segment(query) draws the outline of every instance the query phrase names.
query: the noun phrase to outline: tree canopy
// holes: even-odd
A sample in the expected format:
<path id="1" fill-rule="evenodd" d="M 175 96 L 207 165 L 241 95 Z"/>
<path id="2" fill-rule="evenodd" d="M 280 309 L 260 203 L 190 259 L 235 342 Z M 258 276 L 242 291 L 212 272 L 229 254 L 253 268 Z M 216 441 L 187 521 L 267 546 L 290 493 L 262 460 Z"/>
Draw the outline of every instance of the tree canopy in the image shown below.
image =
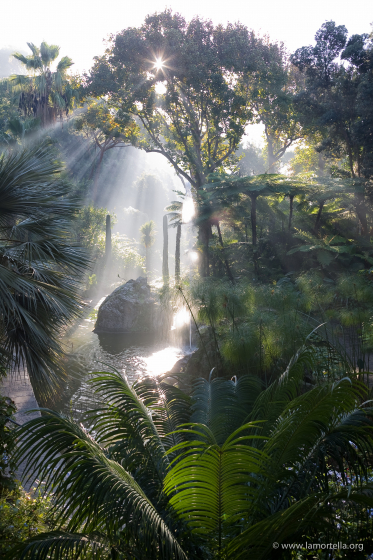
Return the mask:
<path id="1" fill-rule="evenodd" d="M 220 169 L 233 169 L 238 160 L 235 154 L 243 135 L 247 124 L 255 120 L 254 100 L 259 94 L 258 88 L 268 86 L 282 67 L 282 50 L 277 46 L 258 38 L 242 24 L 214 25 L 197 17 L 188 23 L 180 15 L 167 11 L 147 17 L 143 26 L 124 30 L 111 38 L 111 43 L 104 56 L 97 58 L 91 72 L 86 78 L 86 91 L 95 96 L 106 96 L 117 111 L 131 114 L 140 127 L 138 146 L 148 151 L 163 154 L 179 174 L 192 184 L 198 208 L 200 197 L 199 189 L 203 187 L 209 174 Z M 199 226 L 202 252 L 202 273 L 206 276 L 208 267 L 207 248 L 209 237 L 209 225 L 201 222 Z"/>

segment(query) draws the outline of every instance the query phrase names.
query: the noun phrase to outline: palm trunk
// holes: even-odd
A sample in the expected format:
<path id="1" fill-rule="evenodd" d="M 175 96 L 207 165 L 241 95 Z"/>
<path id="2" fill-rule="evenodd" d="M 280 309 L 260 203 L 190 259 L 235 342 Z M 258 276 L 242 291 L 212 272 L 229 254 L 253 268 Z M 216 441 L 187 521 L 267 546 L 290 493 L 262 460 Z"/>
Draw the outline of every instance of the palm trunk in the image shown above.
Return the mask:
<path id="1" fill-rule="evenodd" d="M 227 274 L 231 282 L 234 284 L 234 279 L 233 275 L 229 266 L 228 260 L 225 254 L 224 257 L 224 261 Z M 220 228 L 219 221 L 217 221 L 217 227 L 219 242 L 222 248 L 223 250 L 224 248 L 223 241 Z"/>
<path id="2" fill-rule="evenodd" d="M 145 249 L 145 256 L 146 276 L 148 276 L 149 272 L 149 250 L 147 246 Z"/>
<path id="3" fill-rule="evenodd" d="M 325 168 L 325 161 L 321 153 L 322 152 L 319 152 L 318 157 L 318 173 L 319 177 L 323 177 L 324 176 Z"/>
<path id="4" fill-rule="evenodd" d="M 112 250 L 111 228 L 111 218 L 109 214 L 106 217 L 106 225 L 105 246 L 105 262 L 106 266 L 110 263 Z"/>
<path id="5" fill-rule="evenodd" d="M 177 228 L 176 237 L 175 259 L 175 283 L 179 283 L 180 279 L 180 252 L 181 232 L 181 224 L 178 224 Z"/>
<path id="6" fill-rule="evenodd" d="M 169 280 L 169 276 L 168 255 L 168 220 L 167 215 L 164 215 L 163 220 L 163 253 L 162 272 L 163 280 L 164 284 L 168 284 Z"/>

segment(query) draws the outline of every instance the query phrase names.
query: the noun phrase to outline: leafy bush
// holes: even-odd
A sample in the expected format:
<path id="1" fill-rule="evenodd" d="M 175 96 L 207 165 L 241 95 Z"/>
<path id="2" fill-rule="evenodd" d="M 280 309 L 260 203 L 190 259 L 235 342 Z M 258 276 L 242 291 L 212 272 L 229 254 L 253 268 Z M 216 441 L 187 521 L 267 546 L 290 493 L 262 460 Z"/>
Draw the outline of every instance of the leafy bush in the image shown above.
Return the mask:
<path id="1" fill-rule="evenodd" d="M 31 493 L 25 492 L 21 487 L 17 487 L 11 492 L 5 496 L 0 497 L 0 557 L 11 549 L 16 545 L 23 542 L 41 532 L 47 531 L 53 524 L 51 513 L 51 497 L 43 493 L 43 486 L 37 488 L 33 488 Z"/>
<path id="2" fill-rule="evenodd" d="M 190 304 L 200 325 L 209 325 L 212 337 L 206 342 L 197 335 L 195 339 L 199 346 L 198 361 L 204 361 L 206 343 L 208 352 L 215 348 L 214 363 L 209 367 L 218 366 L 221 375 L 230 374 L 233 365 L 237 374 L 248 372 L 259 375 L 267 382 L 281 373 L 292 356 L 309 335 L 321 347 L 330 348 L 317 363 L 317 373 L 323 375 L 328 374 L 330 378 L 341 369 L 341 363 L 346 361 L 346 369 L 357 370 L 366 376 L 370 368 L 373 345 L 373 295 L 371 275 L 367 273 L 351 274 L 340 274 L 333 280 L 316 271 L 311 271 L 294 278 L 290 275 L 270 284 L 261 284 L 242 280 L 234 285 L 227 281 L 214 280 L 195 282 L 189 287 L 183 288 L 181 292 Z M 205 375 L 206 371 L 200 371 L 199 375 Z M 186 303 L 182 296 L 181 303 Z"/>

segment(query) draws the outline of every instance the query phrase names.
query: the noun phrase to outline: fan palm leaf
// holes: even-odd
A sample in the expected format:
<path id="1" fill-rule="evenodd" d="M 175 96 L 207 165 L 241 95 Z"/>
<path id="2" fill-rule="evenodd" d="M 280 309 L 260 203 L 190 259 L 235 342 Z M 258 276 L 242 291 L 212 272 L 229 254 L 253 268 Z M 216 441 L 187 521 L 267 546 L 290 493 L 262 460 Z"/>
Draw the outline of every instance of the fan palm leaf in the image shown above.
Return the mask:
<path id="1" fill-rule="evenodd" d="M 88 256 L 71 238 L 71 222 L 74 218 L 79 201 L 71 197 L 69 185 L 60 179 L 61 167 L 47 146 L 0 156 L 0 294 L 1 337 L 0 345 L 12 359 L 6 366 L 11 370 L 13 360 L 18 367 L 26 366 L 33 386 L 40 399 L 52 398 L 56 388 L 60 386 L 66 376 L 60 363 L 63 353 L 59 341 L 62 329 L 78 316 L 82 308 L 79 294 L 80 280 L 90 264 Z"/>

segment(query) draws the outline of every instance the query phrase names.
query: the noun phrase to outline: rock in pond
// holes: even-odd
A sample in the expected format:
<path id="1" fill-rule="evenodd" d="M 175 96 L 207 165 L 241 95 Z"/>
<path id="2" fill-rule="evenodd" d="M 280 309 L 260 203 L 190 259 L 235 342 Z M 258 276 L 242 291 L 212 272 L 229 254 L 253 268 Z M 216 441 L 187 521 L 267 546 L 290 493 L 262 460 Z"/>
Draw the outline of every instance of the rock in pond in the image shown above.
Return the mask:
<path id="1" fill-rule="evenodd" d="M 147 283 L 147 279 L 140 276 L 137 280 L 131 279 L 127 283 L 116 288 L 103 302 L 99 308 L 96 322 L 94 332 L 99 333 L 134 333 L 155 332 L 163 328 L 165 318 L 165 314 L 156 298 L 151 292 L 151 290 Z"/>

